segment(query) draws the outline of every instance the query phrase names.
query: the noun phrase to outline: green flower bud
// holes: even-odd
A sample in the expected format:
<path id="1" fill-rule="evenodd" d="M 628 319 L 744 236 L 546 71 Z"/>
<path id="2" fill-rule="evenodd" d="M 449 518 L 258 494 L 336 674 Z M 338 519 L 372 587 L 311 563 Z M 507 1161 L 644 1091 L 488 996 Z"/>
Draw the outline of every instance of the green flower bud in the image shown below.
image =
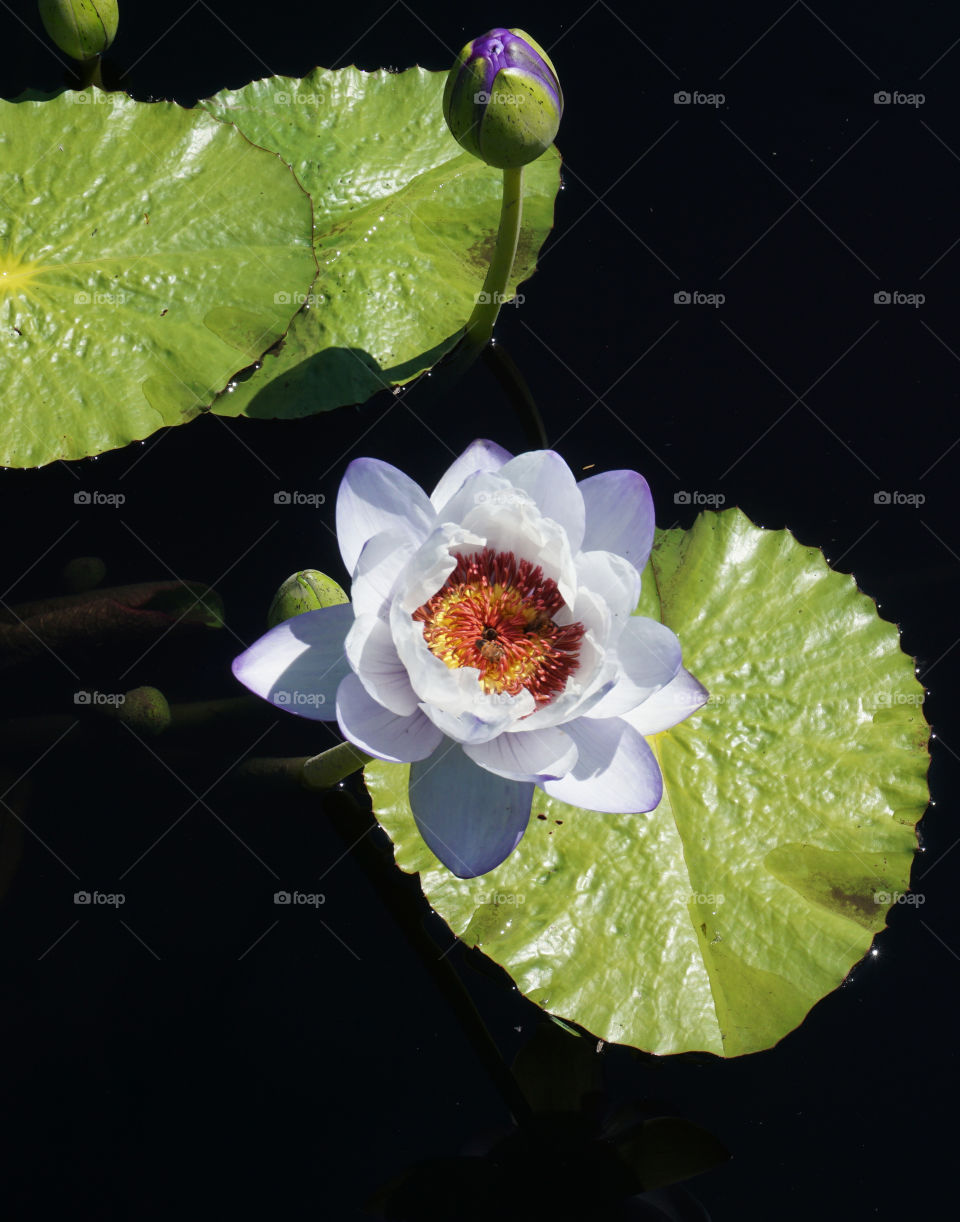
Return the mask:
<path id="1" fill-rule="evenodd" d="M 171 720 L 170 707 L 163 693 L 154 687 L 144 686 L 127 692 L 124 700 L 117 708 L 116 715 L 118 719 L 141 735 L 153 737 L 159 735 L 169 727 Z"/>
<path id="2" fill-rule="evenodd" d="M 117 0 L 39 0 L 40 15 L 48 35 L 58 47 L 75 60 L 84 61 L 103 53 L 113 42 L 118 26 L 118 13 Z"/>
<path id="3" fill-rule="evenodd" d="M 278 589 L 268 613 L 268 628 L 272 628 L 296 615 L 351 601 L 337 582 L 316 570 L 308 570 L 292 574 Z"/>
<path id="4" fill-rule="evenodd" d="M 465 46 L 447 77 L 443 103 L 445 118 L 453 136 L 466 150 L 492 166 L 503 169 L 520 167 L 538 158 L 550 145 L 556 136 L 563 109 L 563 97 L 553 64 L 543 49 L 524 31 L 495 28 Z"/>

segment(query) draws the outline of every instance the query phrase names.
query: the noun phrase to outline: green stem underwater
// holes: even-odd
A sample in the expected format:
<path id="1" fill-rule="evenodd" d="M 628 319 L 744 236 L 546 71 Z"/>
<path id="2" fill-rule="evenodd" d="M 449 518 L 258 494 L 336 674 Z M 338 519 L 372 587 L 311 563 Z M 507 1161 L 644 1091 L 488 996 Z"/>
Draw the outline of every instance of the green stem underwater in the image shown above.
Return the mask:
<path id="1" fill-rule="evenodd" d="M 348 742 L 344 742 L 312 757 L 257 757 L 246 760 L 234 770 L 234 776 L 241 780 L 257 780 L 275 788 L 322 791 L 331 789 L 346 777 L 361 768 L 374 758 Z"/>

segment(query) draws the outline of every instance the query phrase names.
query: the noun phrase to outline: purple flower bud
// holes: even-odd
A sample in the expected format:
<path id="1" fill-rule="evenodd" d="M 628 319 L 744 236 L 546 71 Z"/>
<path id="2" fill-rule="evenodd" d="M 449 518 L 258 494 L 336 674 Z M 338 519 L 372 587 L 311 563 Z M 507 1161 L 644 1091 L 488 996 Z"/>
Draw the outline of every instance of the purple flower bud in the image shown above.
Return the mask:
<path id="1" fill-rule="evenodd" d="M 518 168 L 536 159 L 550 146 L 558 130 L 563 107 L 562 93 L 553 64 L 544 50 L 524 31 L 495 28 L 465 46 L 448 76 L 444 96 L 444 115 L 453 135 L 466 150 L 496 168 Z"/>

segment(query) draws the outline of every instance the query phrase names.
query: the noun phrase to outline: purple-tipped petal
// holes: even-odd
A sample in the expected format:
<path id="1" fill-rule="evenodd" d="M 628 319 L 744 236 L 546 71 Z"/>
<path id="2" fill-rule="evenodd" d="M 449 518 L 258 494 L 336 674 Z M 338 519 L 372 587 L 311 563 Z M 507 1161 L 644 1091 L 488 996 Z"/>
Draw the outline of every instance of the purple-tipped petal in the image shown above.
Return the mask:
<path id="1" fill-rule="evenodd" d="M 419 709 L 405 717 L 392 713 L 370 697 L 358 678 L 351 672 L 341 681 L 336 698 L 336 717 L 342 731 L 347 739 L 373 756 L 391 762 L 410 762 L 424 759 L 434 752 L 443 737 Z"/>
<path id="2" fill-rule="evenodd" d="M 611 690 L 585 715 L 599 719 L 621 716 L 672 682 L 680 670 L 682 653 L 680 643 L 673 631 L 658 621 L 642 616 L 630 616 L 626 622 L 615 647 L 619 668 L 618 679 Z"/>
<path id="3" fill-rule="evenodd" d="M 344 564 L 352 576 L 363 546 L 372 537 L 386 530 L 401 530 L 417 541 L 422 542 L 436 523 L 436 514 L 425 493 L 411 478 L 388 463 L 373 458 L 361 458 L 351 462 L 345 473 L 338 492 L 336 511 L 337 536 Z"/>
<path id="4" fill-rule="evenodd" d="M 355 620 L 351 604 L 340 604 L 296 616 L 274 627 L 232 662 L 234 676 L 251 691 L 282 709 L 310 719 L 331 721 L 335 719 L 335 700 L 339 684 L 350 671 L 345 652 L 345 639 Z"/>
<path id="5" fill-rule="evenodd" d="M 632 710 L 621 715 L 623 720 L 646 737 L 672 728 L 705 704 L 709 698 L 708 690 L 687 670 L 681 667 L 673 681 Z"/>
<path id="6" fill-rule="evenodd" d="M 598 720 L 585 717 L 563 726 L 579 748 L 578 761 L 567 775 L 557 780 L 542 783 L 541 788 L 550 796 L 575 806 L 607 813 L 630 813 L 651 811 L 658 805 L 662 796 L 662 776 L 653 752 L 641 734 L 620 718 Z"/>
<path id="7" fill-rule="evenodd" d="M 598 474 L 580 482 L 578 486 L 586 506 L 586 525 L 582 550 L 606 550 L 625 556 L 641 573 L 646 565 L 653 543 L 655 523 L 652 497 L 646 480 L 636 472 L 628 470 L 616 470 Z"/>
<path id="8" fill-rule="evenodd" d="M 486 69 L 485 92 L 492 93 L 497 74 L 502 71 L 511 69 L 527 71 L 538 80 L 549 93 L 558 112 L 562 112 L 563 104 L 561 89 L 552 64 L 540 52 L 540 48 L 519 30 L 496 27 L 472 41 L 469 59 L 482 58 Z"/>
<path id="9" fill-rule="evenodd" d="M 494 472 L 511 459 L 512 455 L 502 447 L 491 441 L 484 439 L 479 439 L 472 442 L 451 465 L 438 482 L 431 495 L 430 500 L 438 515 L 442 518 L 441 510 L 469 476 L 478 471 Z"/>
<path id="10" fill-rule="evenodd" d="M 546 729 L 502 733 L 495 739 L 475 745 L 464 745 L 463 752 L 477 764 L 496 775 L 515 781 L 540 782 L 561 777 L 573 767 L 577 758 L 577 749 L 572 740 L 562 729 L 551 727 Z"/>
<path id="11" fill-rule="evenodd" d="M 410 803 L 419 831 L 428 845 L 441 862 L 459 878 L 471 878 L 487 873 L 505 860 L 520 841 L 529 821 L 534 788 L 533 783 L 519 783 L 497 776 L 473 763 L 458 745 L 449 741 L 436 756 L 411 765 L 409 782 Z"/>
<path id="12" fill-rule="evenodd" d="M 523 453 L 504 465 L 498 473 L 501 477 L 509 479 L 512 485 L 528 493 L 543 515 L 559 523 L 566 532 L 572 553 L 576 554 L 583 545 L 585 525 L 585 508 L 583 498 L 572 472 L 560 455 L 550 449 Z"/>

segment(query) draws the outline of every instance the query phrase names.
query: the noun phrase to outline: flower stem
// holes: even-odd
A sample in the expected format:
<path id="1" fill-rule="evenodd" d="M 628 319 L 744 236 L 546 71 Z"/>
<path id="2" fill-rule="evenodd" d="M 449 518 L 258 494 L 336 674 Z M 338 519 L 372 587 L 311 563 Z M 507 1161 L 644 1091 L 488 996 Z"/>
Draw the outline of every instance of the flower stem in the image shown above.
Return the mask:
<path id="1" fill-rule="evenodd" d="M 77 64 L 76 71 L 79 78 L 78 90 L 82 91 L 93 86 L 103 89 L 102 70 L 102 57 L 97 55 L 88 60 L 82 61 Z"/>
<path id="2" fill-rule="evenodd" d="M 467 348 L 478 352 L 490 338 L 500 309 L 506 298 L 507 285 L 512 272 L 518 245 L 522 219 L 523 167 L 503 170 L 503 189 L 499 227 L 495 249 L 479 299 L 466 325 L 464 342 Z"/>

